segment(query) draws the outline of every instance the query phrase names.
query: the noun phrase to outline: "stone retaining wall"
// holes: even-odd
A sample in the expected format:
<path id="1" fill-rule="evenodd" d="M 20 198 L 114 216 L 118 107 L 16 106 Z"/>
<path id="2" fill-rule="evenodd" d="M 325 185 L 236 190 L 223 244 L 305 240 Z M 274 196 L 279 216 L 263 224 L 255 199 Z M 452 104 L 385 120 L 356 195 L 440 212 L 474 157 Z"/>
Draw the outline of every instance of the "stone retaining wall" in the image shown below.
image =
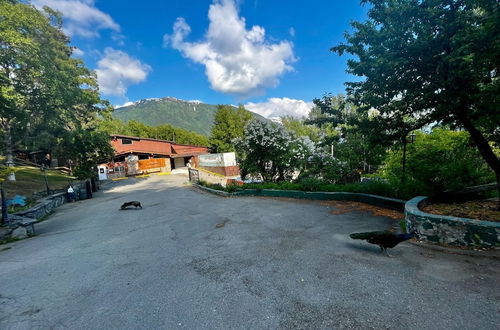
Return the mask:
<path id="1" fill-rule="evenodd" d="M 459 246 L 480 247 L 500 247 L 500 223 L 496 222 L 475 220 L 466 218 L 438 215 L 422 212 L 417 206 L 428 198 L 423 196 L 418 196 L 408 201 L 405 206 L 405 216 L 407 224 L 407 228 L 414 229 L 418 232 L 420 239 L 434 243 Z"/>
<path id="2" fill-rule="evenodd" d="M 67 202 L 67 194 L 65 191 L 53 194 L 38 200 L 36 205 L 29 209 L 11 214 L 9 214 L 9 220 L 7 226 L 1 228 L 0 233 L 0 242 L 10 238 L 15 238 L 19 239 L 27 237 L 30 234 L 34 234 L 30 230 L 21 226 L 21 223 L 31 222 L 39 220 L 51 213 L 56 208 Z M 78 182 L 73 184 L 76 200 L 85 199 L 87 198 L 85 181 L 83 182 Z"/>

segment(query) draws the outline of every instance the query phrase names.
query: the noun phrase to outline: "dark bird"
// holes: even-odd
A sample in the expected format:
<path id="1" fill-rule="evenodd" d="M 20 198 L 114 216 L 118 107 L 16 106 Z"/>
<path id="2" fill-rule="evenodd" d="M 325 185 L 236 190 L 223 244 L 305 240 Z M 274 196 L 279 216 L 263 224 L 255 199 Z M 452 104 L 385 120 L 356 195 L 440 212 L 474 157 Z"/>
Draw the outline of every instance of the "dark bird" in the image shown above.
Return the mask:
<path id="1" fill-rule="evenodd" d="M 129 206 L 133 206 L 137 209 L 138 207 L 142 209 L 141 203 L 137 201 L 129 201 L 131 202 L 126 202 L 121 206 L 121 210 L 127 209 Z"/>
<path id="2" fill-rule="evenodd" d="M 378 245 L 381 249 L 381 253 L 385 251 L 388 257 L 390 256 L 387 250 L 389 248 L 394 248 L 398 244 L 402 242 L 410 239 L 415 236 L 415 232 L 407 234 L 397 234 L 392 232 L 386 231 L 373 231 L 375 232 L 353 233 L 349 235 L 353 239 L 360 239 L 365 240 L 372 244 Z"/>

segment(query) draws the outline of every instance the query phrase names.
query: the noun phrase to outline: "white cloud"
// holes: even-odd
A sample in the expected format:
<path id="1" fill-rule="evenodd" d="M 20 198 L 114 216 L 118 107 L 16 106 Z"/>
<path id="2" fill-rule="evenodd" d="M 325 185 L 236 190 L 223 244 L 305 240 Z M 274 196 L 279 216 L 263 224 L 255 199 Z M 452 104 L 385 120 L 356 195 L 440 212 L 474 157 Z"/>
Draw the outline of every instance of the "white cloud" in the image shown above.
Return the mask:
<path id="1" fill-rule="evenodd" d="M 124 104 L 119 105 L 115 105 L 114 107 L 115 109 L 128 106 L 132 105 L 136 102 L 127 101 L 129 102 L 125 102 Z"/>
<path id="2" fill-rule="evenodd" d="M 292 26 L 289 30 L 289 33 L 291 37 L 295 37 L 296 32 L 294 28 Z"/>
<path id="3" fill-rule="evenodd" d="M 98 31 L 104 29 L 109 29 L 118 32 L 120 31 L 120 26 L 113 20 L 111 16 L 101 11 L 94 6 L 95 0 L 32 0 L 31 3 L 38 8 L 42 8 L 43 6 L 47 6 L 62 13 L 64 21 L 63 28 L 66 33 L 70 35 L 77 35 L 88 38 L 95 37 L 99 35 Z"/>
<path id="4" fill-rule="evenodd" d="M 73 47 L 73 50 L 72 55 L 74 55 L 76 57 L 81 57 L 85 54 L 84 51 L 76 47 Z"/>
<path id="5" fill-rule="evenodd" d="M 111 48 L 106 48 L 104 56 L 99 61 L 96 71 L 100 89 L 103 94 L 120 96 L 125 97 L 126 92 L 129 85 L 140 83 L 146 79 L 148 74 L 152 70 L 149 65 L 141 63 L 141 61 L 130 56 L 125 52 Z"/>
<path id="6" fill-rule="evenodd" d="M 210 22 L 204 40 L 196 42 L 188 42 L 184 40 L 192 30 L 182 17 L 178 18 L 173 26 L 173 33 L 164 35 L 164 47 L 168 45 L 178 50 L 186 57 L 205 66 L 205 72 L 213 89 L 220 92 L 236 95 L 241 98 L 263 93 L 264 89 L 278 86 L 280 76 L 286 72 L 292 70 L 290 63 L 295 61 L 291 42 L 283 41 L 274 44 L 265 40 L 265 28 L 256 25 L 247 30 L 245 24 L 245 18 L 239 16 L 234 0 L 215 0 L 209 9 L 208 16 Z"/>
<path id="7" fill-rule="evenodd" d="M 286 97 L 282 98 L 271 98 L 264 102 L 256 103 L 250 102 L 244 105 L 245 109 L 249 110 L 269 119 L 274 119 L 286 116 L 291 116 L 295 118 L 302 118 L 307 116 L 314 105 L 312 102 L 306 102 L 302 100 L 292 99 Z"/>

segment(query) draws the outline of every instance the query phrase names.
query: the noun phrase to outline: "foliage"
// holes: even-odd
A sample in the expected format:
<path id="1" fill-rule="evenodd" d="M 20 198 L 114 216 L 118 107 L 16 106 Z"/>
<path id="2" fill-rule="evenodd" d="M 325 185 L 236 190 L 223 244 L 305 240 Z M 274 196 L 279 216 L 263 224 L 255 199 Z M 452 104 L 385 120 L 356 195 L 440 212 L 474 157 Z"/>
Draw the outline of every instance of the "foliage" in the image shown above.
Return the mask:
<path id="1" fill-rule="evenodd" d="M 198 183 L 199 185 L 203 186 L 216 190 L 222 191 L 226 191 L 226 188 L 220 184 L 213 184 L 203 180 L 199 180 Z"/>
<path id="2" fill-rule="evenodd" d="M 306 169 L 301 173 L 301 177 L 306 178 L 313 178 L 321 180 L 325 182 L 334 183 L 346 183 L 350 181 L 349 178 L 350 171 L 347 163 L 333 157 L 329 154 L 323 152 L 319 152 L 309 156 Z"/>
<path id="3" fill-rule="evenodd" d="M 15 172 L 15 169 L 11 167 L 6 166 L 2 164 L 0 164 L 0 183 L 4 182 L 5 180 L 10 174 Z"/>
<path id="4" fill-rule="evenodd" d="M 204 136 L 181 128 L 175 127 L 169 124 L 164 124 L 153 127 L 134 120 L 131 120 L 125 124 L 121 120 L 113 118 L 110 115 L 106 116 L 100 121 L 98 126 L 100 130 L 108 134 L 118 134 L 167 140 L 182 144 L 188 144 L 204 146 L 208 146 L 209 144 L 208 138 Z"/>
<path id="5" fill-rule="evenodd" d="M 384 181 L 372 181 L 364 183 L 340 184 L 331 184 L 320 180 L 308 178 L 297 183 L 283 182 L 271 183 L 273 182 L 268 182 L 255 184 L 246 184 L 241 188 L 246 189 L 264 189 L 287 190 L 312 191 L 327 192 L 348 192 L 373 194 L 393 198 L 410 199 L 418 195 L 418 191 L 416 192 L 412 186 L 408 185 L 401 186 L 399 182 L 395 183 Z"/>
<path id="6" fill-rule="evenodd" d="M 458 190 L 470 186 L 487 183 L 494 181 L 494 174 L 481 157 L 478 151 L 470 142 L 470 135 L 464 131 L 454 131 L 442 128 L 436 128 L 429 134 L 421 132 L 416 132 L 415 142 L 407 146 L 407 159 L 406 180 L 427 195 L 434 195 L 445 190 Z M 402 149 L 394 148 L 389 153 L 379 174 L 390 180 L 397 181 L 401 174 L 402 168 Z"/>
<path id="7" fill-rule="evenodd" d="M 334 96 L 328 93 L 320 99 L 314 99 L 315 107 L 309 115 L 307 123 L 318 125 L 323 131 L 322 138 L 318 144 L 323 147 L 321 153 L 312 161 L 311 175 L 315 167 L 323 160 L 328 162 L 328 166 L 332 166 L 330 175 L 326 175 L 327 167 L 318 168 L 318 175 L 329 181 L 336 182 L 348 182 L 354 180 L 357 172 L 369 173 L 380 164 L 385 154 L 387 141 L 382 141 L 383 132 L 379 130 L 372 113 L 362 113 L 352 100 L 347 98 L 341 94 Z M 326 152 L 332 153 L 331 157 L 326 157 Z"/>
<path id="8" fill-rule="evenodd" d="M 317 126 L 309 124 L 303 119 L 297 119 L 289 116 L 281 117 L 282 124 L 287 131 L 297 136 L 302 137 L 302 136 L 307 137 L 313 142 L 316 143 L 320 142 L 324 134 L 323 130 Z"/>
<path id="9" fill-rule="evenodd" d="M 246 111 L 241 104 L 236 110 L 232 106 L 224 105 L 219 105 L 215 114 L 214 121 L 211 132 L 210 141 L 210 145 L 215 153 L 232 152 L 236 150 L 233 144 L 234 139 L 243 137 L 244 133 L 244 127 L 253 117 L 250 112 Z"/>
<path id="10" fill-rule="evenodd" d="M 467 129 L 485 161 L 494 170 L 500 190 L 500 160 L 494 153 L 488 140 L 499 142 L 500 113 L 498 109 L 500 102 L 500 38 L 500 8 L 497 0 L 429 0 L 416 1 L 363 0 L 362 3 L 370 5 L 367 22 L 352 22 L 354 31 L 346 33 L 346 43 L 333 47 L 332 51 L 342 54 L 349 53 L 356 56 L 348 61 L 348 72 L 364 78 L 360 81 L 348 83 L 348 91 L 356 100 L 362 111 L 367 112 L 372 107 L 380 112 L 379 121 L 387 130 L 400 131 L 402 139 L 412 130 L 434 122 Z"/>
<path id="11" fill-rule="evenodd" d="M 98 115 L 108 110 L 108 103 L 100 99 L 95 73 L 88 70 L 80 59 L 71 58 L 73 49 L 68 45 L 69 39 L 62 31 L 62 19 L 58 13 L 46 7 L 42 13 L 34 7 L 21 1 L 8 1 L 2 0 L 0 4 L 1 17 L 0 22 L 0 124 L 4 137 L 4 151 L 8 163 L 12 163 L 12 148 L 52 151 L 74 130 L 83 130 L 92 128 Z"/>
<path id="12" fill-rule="evenodd" d="M 167 124 L 200 134 L 206 136 L 210 136 L 215 115 L 219 106 L 196 102 L 185 101 L 169 97 L 158 99 L 142 100 L 131 105 L 115 109 L 113 116 L 125 122 L 132 120 L 138 121 L 150 126 Z M 251 112 L 246 112 L 254 118 L 265 120 L 263 117 Z"/>
<path id="13" fill-rule="evenodd" d="M 94 177 L 96 172 L 95 167 L 96 163 L 107 161 L 113 156 L 114 151 L 109 142 L 109 135 L 103 132 L 83 130 L 75 130 L 68 134 L 61 146 L 63 150 L 59 151 L 68 159 L 73 160 L 77 165 L 74 171 L 74 175 L 79 179 L 84 179 Z"/>
<path id="14" fill-rule="evenodd" d="M 277 181 L 291 180 L 295 171 L 299 171 L 303 169 L 309 156 L 313 153 L 315 148 L 312 142 L 306 137 L 296 137 L 286 131 L 283 127 L 273 123 L 253 120 L 245 126 L 245 136 L 235 141 L 236 151 L 243 157 L 240 161 L 240 165 L 242 172 L 261 177 L 266 181 L 278 182 Z"/>

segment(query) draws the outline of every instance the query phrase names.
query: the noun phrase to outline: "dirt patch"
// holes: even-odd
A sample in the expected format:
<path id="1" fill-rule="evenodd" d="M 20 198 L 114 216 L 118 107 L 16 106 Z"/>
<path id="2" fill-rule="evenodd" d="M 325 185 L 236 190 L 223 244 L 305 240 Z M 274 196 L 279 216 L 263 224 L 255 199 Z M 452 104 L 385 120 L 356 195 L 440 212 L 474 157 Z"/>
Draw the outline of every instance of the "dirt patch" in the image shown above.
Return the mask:
<path id="1" fill-rule="evenodd" d="M 334 207 L 335 209 L 330 211 L 331 214 L 338 215 L 350 212 L 357 211 L 366 212 L 370 213 L 374 216 L 383 216 L 391 218 L 396 220 L 400 220 L 404 219 L 404 213 L 402 212 L 384 208 L 363 203 L 359 202 L 347 201 L 326 201 L 320 203 L 320 205 Z"/>
<path id="2" fill-rule="evenodd" d="M 498 199 L 488 199 L 490 200 L 468 201 L 470 202 L 452 204 L 438 203 L 434 204 L 428 202 L 424 203 L 419 207 L 422 211 L 433 214 L 468 218 L 478 220 L 484 220 L 500 222 L 500 210 L 497 209 L 498 205 Z"/>

